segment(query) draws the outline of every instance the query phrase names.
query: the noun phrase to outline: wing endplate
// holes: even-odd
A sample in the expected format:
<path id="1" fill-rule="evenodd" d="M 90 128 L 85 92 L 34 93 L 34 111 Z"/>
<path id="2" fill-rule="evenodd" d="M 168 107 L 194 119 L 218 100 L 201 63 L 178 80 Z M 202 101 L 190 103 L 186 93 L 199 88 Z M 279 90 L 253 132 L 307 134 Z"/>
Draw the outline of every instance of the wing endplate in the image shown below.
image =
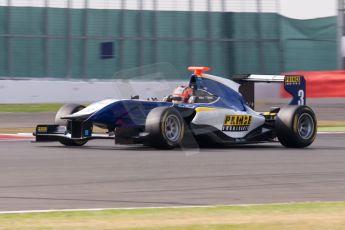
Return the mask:
<path id="1" fill-rule="evenodd" d="M 284 79 L 284 87 L 285 91 L 289 93 L 292 97 L 292 99 L 290 103 L 288 104 L 293 105 L 306 105 L 306 82 L 304 76 L 292 75 L 286 75 Z"/>

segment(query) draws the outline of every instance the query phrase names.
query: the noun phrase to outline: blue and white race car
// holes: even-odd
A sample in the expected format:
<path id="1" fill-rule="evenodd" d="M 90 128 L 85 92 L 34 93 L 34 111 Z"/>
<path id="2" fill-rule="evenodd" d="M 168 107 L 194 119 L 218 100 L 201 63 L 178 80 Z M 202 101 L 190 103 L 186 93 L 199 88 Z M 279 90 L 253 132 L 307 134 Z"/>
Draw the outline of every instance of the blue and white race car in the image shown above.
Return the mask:
<path id="1" fill-rule="evenodd" d="M 316 136 L 317 122 L 314 112 L 305 105 L 306 99 L 306 83 L 303 76 L 259 75 L 242 75 L 234 76 L 230 79 L 223 78 L 204 73 L 210 68 L 204 67 L 188 67 L 194 72 L 190 77 L 188 89 L 188 100 L 182 97 L 182 89 L 181 96 L 169 95 L 160 101 L 151 101 L 135 99 L 108 99 L 91 104 L 86 107 L 76 104 L 66 104 L 56 113 L 55 124 L 47 125 L 37 125 L 34 134 L 37 142 L 50 141 L 57 141 L 67 146 L 81 146 L 93 139 L 114 139 L 116 144 L 143 144 L 162 149 L 169 149 L 195 143 L 199 146 L 216 145 L 230 145 L 279 141 L 283 146 L 297 148 L 306 147 L 313 143 Z M 283 82 L 285 90 L 292 95 L 292 100 L 289 105 L 279 108 L 275 107 L 266 112 L 254 112 L 254 82 Z M 93 132 L 95 126 L 106 130 L 103 134 Z"/>

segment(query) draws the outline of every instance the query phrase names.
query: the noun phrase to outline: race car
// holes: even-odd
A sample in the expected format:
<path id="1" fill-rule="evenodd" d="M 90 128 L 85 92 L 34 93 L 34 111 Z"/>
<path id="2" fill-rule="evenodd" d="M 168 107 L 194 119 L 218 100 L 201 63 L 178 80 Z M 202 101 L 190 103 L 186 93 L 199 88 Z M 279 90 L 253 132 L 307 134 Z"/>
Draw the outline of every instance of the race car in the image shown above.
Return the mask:
<path id="1" fill-rule="evenodd" d="M 219 145 L 226 146 L 266 142 L 280 142 L 283 146 L 291 148 L 303 148 L 312 144 L 316 136 L 317 128 L 317 122 L 316 117 L 312 109 L 306 105 L 306 82 L 303 76 L 263 75 L 237 75 L 230 78 L 224 78 L 204 73 L 211 69 L 207 67 L 188 67 L 193 73 L 190 77 L 189 86 L 177 90 L 179 94 L 167 95 L 163 100 L 141 100 L 137 97 L 130 99 L 108 99 L 93 103 L 86 107 L 78 104 L 67 104 L 60 108 L 55 117 L 55 124 L 45 125 L 37 125 L 34 135 L 37 142 L 52 141 L 57 141 L 66 146 L 81 146 L 93 139 L 110 139 L 115 140 L 115 144 L 142 144 L 161 149 L 171 149 L 177 147 L 183 147 L 189 143 L 193 143 L 199 146 Z M 275 107 L 265 112 L 258 112 L 254 110 L 254 82 L 283 82 L 285 90 L 293 96 L 290 104 L 281 108 Z M 94 132 L 94 127 L 101 127 L 105 133 Z M 183 97 L 187 95 L 188 101 Z"/>

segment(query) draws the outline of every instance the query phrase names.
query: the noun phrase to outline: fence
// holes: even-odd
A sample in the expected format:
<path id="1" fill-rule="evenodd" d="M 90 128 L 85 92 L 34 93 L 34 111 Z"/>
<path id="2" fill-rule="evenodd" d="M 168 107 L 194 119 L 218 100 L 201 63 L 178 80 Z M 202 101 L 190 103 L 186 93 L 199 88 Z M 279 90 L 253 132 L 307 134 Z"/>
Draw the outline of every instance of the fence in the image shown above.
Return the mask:
<path id="1" fill-rule="evenodd" d="M 337 64 L 336 17 L 302 21 L 283 17 L 279 13 L 279 0 L 168 0 L 164 1 L 154 0 L 0 0 L 0 77 L 13 78 L 25 77 L 32 78 L 102 79 L 121 78 L 128 78 L 128 76 L 117 73 L 127 69 L 164 62 L 171 64 L 177 70 L 167 78 L 177 79 L 185 76 L 187 65 L 200 65 L 211 66 L 214 74 L 227 75 L 242 73 L 278 73 L 286 71 L 301 70 L 334 69 Z"/>

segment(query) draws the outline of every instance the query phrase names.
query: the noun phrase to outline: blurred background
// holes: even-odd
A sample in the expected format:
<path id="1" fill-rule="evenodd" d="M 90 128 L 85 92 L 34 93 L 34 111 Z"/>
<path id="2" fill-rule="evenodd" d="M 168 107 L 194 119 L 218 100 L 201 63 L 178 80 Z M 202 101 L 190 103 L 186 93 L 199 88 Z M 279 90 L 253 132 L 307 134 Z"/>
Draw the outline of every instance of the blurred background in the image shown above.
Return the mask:
<path id="1" fill-rule="evenodd" d="M 345 0 L 157 0 L 0 0 L 0 103 L 24 103 L 92 101 L 108 98 L 128 98 L 132 95 L 139 94 L 146 98 L 153 96 L 160 98 L 168 93 L 175 85 L 188 82 L 187 66 L 208 66 L 212 68 L 211 74 L 228 77 L 234 74 L 254 73 L 259 74 L 277 74 L 286 73 L 303 74 L 308 80 L 308 97 L 345 97 L 345 72 L 338 72 L 344 68 L 344 8 Z M 281 93 L 278 86 L 264 86 L 257 90 L 258 97 L 264 99 L 281 97 Z M 338 70 L 337 75 L 330 82 L 331 76 L 335 74 L 334 70 Z M 158 80 L 171 82 L 157 85 Z M 312 71 L 328 71 L 316 74 Z M 135 80 L 142 82 L 129 82 Z"/>
<path id="2" fill-rule="evenodd" d="M 170 75 L 169 79 L 184 78 L 188 65 L 211 66 L 215 75 L 227 75 L 242 73 L 277 74 L 284 72 L 300 70 L 329 70 L 341 68 L 341 56 L 338 51 L 343 27 L 341 22 L 342 12 L 337 15 L 337 9 L 341 9 L 345 3 L 341 0 L 320 0 L 316 1 L 304 0 L 174 0 L 167 1 L 156 0 L 0 0 L 0 77 L 13 78 L 103 79 L 114 78 L 114 73 L 135 67 L 164 62 L 173 65 L 178 72 Z M 127 78 L 122 74 L 118 74 L 116 78 Z"/>

